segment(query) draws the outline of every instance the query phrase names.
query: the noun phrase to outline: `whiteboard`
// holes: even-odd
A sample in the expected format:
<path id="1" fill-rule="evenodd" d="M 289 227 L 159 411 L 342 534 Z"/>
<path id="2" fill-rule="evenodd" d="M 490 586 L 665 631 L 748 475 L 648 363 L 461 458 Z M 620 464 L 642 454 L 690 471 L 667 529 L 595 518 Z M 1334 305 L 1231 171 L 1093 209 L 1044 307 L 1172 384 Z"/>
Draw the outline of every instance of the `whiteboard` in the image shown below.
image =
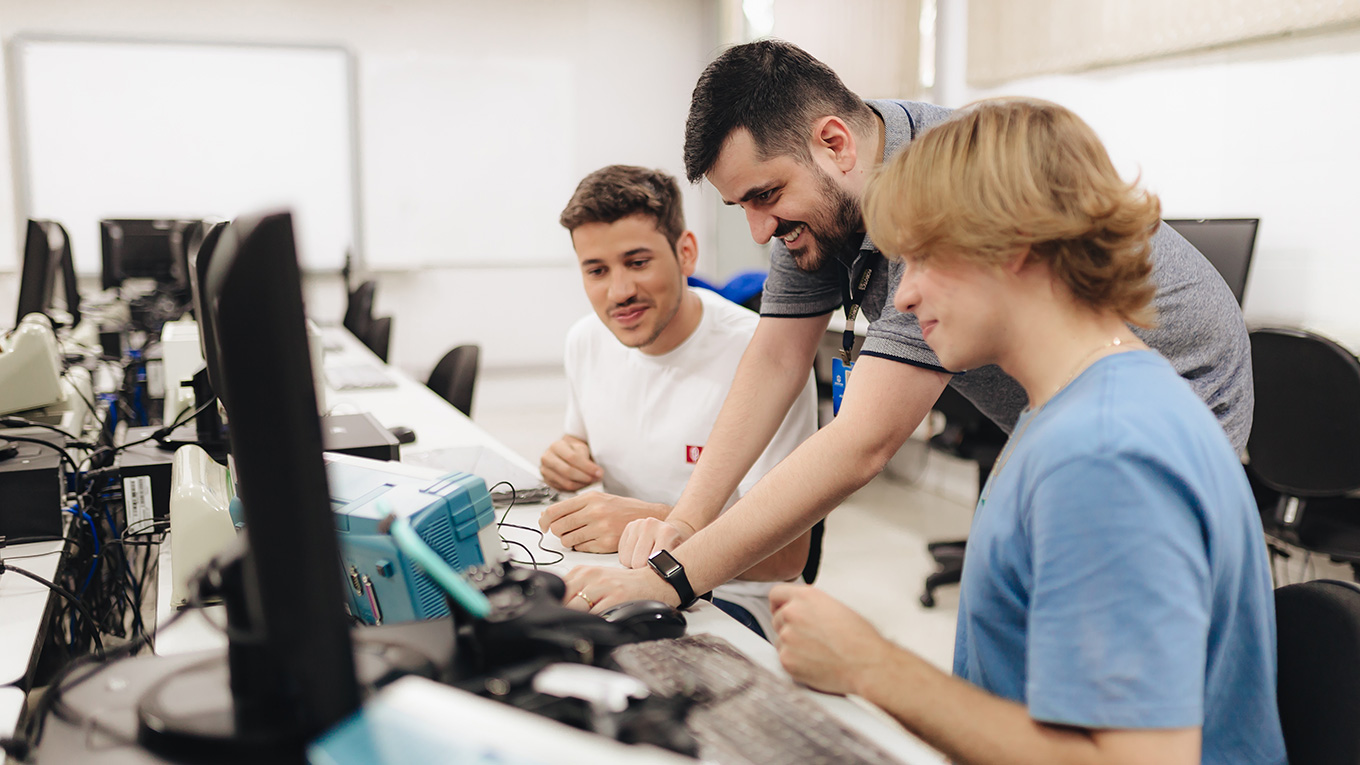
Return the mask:
<path id="1" fill-rule="evenodd" d="M 308 270 L 338 270 L 348 249 L 357 252 L 362 241 L 356 177 L 358 164 L 352 59 L 344 48 L 29 37 L 18 37 L 12 45 L 12 73 L 17 111 L 18 210 L 21 217 L 59 220 L 69 231 L 77 270 L 88 275 L 101 272 L 99 220 L 105 218 L 234 218 L 240 214 L 283 207 L 293 210 L 299 257 Z"/>

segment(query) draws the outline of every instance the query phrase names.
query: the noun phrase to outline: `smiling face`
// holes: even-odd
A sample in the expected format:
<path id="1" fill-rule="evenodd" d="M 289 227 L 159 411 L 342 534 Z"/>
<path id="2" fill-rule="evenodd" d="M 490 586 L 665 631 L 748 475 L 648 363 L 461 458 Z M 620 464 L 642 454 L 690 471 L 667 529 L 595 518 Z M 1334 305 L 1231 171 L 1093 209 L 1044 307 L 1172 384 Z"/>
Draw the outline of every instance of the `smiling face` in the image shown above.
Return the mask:
<path id="1" fill-rule="evenodd" d="M 806 162 L 788 154 L 762 160 L 750 132 L 740 128 L 730 135 L 707 178 L 720 193 L 725 204 L 741 206 L 746 215 L 753 240 L 764 245 L 773 237 L 782 238 L 801 270 L 817 270 L 827 257 L 856 250 L 862 238 L 863 226 L 858 196 L 837 183 L 834 176 L 815 159 Z"/>
<path id="2" fill-rule="evenodd" d="M 621 343 L 649 354 L 661 354 L 672 350 L 685 340 L 697 324 L 697 316 L 680 315 L 686 301 L 686 277 L 693 273 L 697 257 L 697 246 L 692 232 L 683 232 L 675 248 L 657 228 L 655 219 L 645 214 L 635 214 L 610 223 L 596 222 L 582 224 L 571 232 L 588 298 L 600 319 Z"/>
<path id="3" fill-rule="evenodd" d="M 1008 347 L 1007 273 L 1003 269 L 958 258 L 938 258 L 927 264 L 907 259 L 894 299 L 894 305 L 900 312 L 916 314 L 923 338 L 939 359 L 942 366 L 950 371 L 964 371 L 1000 361 L 1002 349 Z"/>

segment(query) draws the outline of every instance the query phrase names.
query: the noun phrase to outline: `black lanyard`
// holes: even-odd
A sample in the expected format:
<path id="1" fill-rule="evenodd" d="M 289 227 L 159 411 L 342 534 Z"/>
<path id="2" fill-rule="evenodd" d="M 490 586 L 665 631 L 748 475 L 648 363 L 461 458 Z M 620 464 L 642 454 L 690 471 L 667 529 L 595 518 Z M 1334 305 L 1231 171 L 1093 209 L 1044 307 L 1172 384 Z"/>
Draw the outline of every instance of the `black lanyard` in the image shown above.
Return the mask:
<path id="1" fill-rule="evenodd" d="M 846 276 L 842 282 L 843 302 L 846 320 L 843 335 L 842 359 L 845 364 L 850 364 L 853 351 L 855 322 L 874 268 L 866 266 L 857 280 L 853 279 L 853 266 L 847 267 Z M 853 285 L 857 281 L 859 286 Z"/>

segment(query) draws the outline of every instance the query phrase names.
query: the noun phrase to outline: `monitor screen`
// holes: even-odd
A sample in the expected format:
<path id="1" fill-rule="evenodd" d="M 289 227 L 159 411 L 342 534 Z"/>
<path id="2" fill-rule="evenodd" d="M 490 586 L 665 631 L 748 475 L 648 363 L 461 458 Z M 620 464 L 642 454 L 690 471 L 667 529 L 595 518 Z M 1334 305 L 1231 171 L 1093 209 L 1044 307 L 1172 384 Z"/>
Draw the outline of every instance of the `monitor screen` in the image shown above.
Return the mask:
<path id="1" fill-rule="evenodd" d="M 54 221 L 28 220 L 15 325 L 30 313 L 43 313 L 54 319 L 53 309 L 61 309 L 68 315 L 71 326 L 80 321 L 79 299 L 69 239 L 63 226 Z M 63 289 L 57 290 L 59 282 Z"/>
<path id="2" fill-rule="evenodd" d="M 1260 219 L 1246 218 L 1242 219 L 1178 219 L 1165 221 L 1203 254 L 1223 277 L 1240 305 L 1242 304 L 1258 227 Z"/>
<path id="3" fill-rule="evenodd" d="M 200 221 L 168 219 L 107 219 L 100 221 L 103 270 L 103 288 L 116 288 L 126 279 L 150 279 L 159 284 L 187 289 L 188 277 L 184 266 L 189 234 Z"/>

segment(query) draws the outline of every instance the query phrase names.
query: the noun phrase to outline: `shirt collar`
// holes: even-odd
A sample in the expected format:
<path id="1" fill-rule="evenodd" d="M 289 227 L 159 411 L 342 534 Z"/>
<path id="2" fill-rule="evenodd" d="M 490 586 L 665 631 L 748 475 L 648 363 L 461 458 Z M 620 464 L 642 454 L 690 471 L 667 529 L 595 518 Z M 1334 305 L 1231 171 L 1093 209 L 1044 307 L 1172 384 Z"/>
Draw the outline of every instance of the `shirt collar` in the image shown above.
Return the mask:
<path id="1" fill-rule="evenodd" d="M 913 131 L 912 121 L 905 108 L 901 103 L 891 100 L 869 100 L 865 103 L 882 118 L 884 125 L 884 152 L 881 159 L 884 163 L 911 140 Z M 879 250 L 866 232 L 859 249 L 861 253 L 879 254 Z M 853 258 L 857 262 L 861 256 L 857 255 Z"/>

